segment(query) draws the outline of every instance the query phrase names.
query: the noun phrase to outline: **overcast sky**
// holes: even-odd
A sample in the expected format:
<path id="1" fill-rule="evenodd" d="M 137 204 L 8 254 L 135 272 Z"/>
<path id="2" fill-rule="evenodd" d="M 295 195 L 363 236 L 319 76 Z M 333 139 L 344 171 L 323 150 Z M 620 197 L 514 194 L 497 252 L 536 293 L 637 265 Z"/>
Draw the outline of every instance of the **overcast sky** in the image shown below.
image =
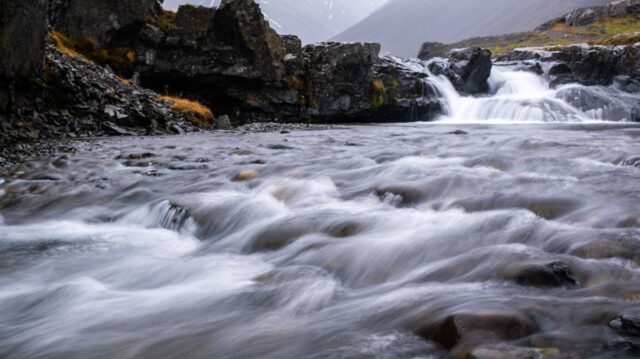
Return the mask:
<path id="1" fill-rule="evenodd" d="M 306 43 L 310 43 L 328 40 L 363 19 L 388 0 L 256 0 L 260 5 L 265 15 L 275 30 L 282 34 L 296 34 Z M 165 0 L 164 7 L 175 11 L 179 5 L 187 3 L 206 6 L 217 5 L 220 0 Z"/>

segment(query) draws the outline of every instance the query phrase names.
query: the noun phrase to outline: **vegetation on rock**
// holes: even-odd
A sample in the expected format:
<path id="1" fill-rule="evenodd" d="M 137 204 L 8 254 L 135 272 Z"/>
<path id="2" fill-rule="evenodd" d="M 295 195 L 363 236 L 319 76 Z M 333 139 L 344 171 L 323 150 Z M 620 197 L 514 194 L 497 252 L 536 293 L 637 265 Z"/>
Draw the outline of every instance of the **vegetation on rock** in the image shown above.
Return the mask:
<path id="1" fill-rule="evenodd" d="M 199 102 L 182 98 L 171 96 L 160 96 L 159 99 L 170 103 L 172 109 L 180 113 L 184 114 L 187 119 L 194 125 L 199 127 L 208 128 L 212 126 L 214 118 L 213 112 L 207 107 Z"/>
<path id="2" fill-rule="evenodd" d="M 110 66 L 117 74 L 125 74 L 131 71 L 136 62 L 136 55 L 134 50 L 127 48 L 121 47 L 110 49 L 100 48 L 94 39 L 85 36 L 73 39 L 71 39 L 58 31 L 52 30 L 48 33 L 56 47 L 63 53 L 69 56 L 82 58 L 94 62 L 99 65 L 104 66 Z"/>
<path id="3" fill-rule="evenodd" d="M 384 104 L 386 92 L 386 88 L 383 81 L 379 79 L 374 79 L 371 84 L 372 92 L 372 102 L 375 107 L 379 107 L 383 105 Z"/>

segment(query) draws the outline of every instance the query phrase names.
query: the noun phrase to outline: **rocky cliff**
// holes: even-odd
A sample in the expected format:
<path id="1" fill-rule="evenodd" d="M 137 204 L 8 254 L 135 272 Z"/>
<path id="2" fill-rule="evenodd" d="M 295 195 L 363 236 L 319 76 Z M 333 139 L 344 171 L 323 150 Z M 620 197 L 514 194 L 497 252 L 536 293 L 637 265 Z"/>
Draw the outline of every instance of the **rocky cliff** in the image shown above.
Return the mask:
<path id="1" fill-rule="evenodd" d="M 186 115 L 172 109 L 170 104 L 161 99 L 155 92 L 139 87 L 120 78 L 110 69 L 99 66 L 81 56 L 62 52 L 54 46 L 48 35 L 46 17 L 47 3 L 39 1 L 27 1 L 7 0 L 0 3 L 0 84 L 0 143 L 3 151 L 11 145 L 19 143 L 31 144 L 44 139 L 85 136 L 179 132 L 194 129 Z"/>
<path id="2" fill-rule="evenodd" d="M 512 52 L 499 56 L 495 59 L 500 62 L 516 62 L 527 63 L 534 67 L 549 69 L 545 72 L 550 78 L 552 86 L 570 83 L 577 83 L 589 86 L 598 85 L 609 85 L 616 84 L 628 92 L 640 92 L 640 43 L 626 46 L 602 46 L 576 45 L 551 48 L 531 48 L 517 49 Z"/>
<path id="3" fill-rule="evenodd" d="M 0 5 L 0 65 L 0 139 L 3 149 L 12 144 L 27 143 L 50 138 L 182 132 L 211 124 L 196 120 L 157 94 L 177 95 L 200 100 L 221 115 L 228 114 L 236 124 L 264 121 L 295 122 L 354 122 L 430 120 L 442 111 L 436 93 L 424 85 L 425 73 L 410 64 L 391 57 L 380 58 L 380 45 L 359 43 L 351 44 L 327 43 L 303 47 L 296 37 L 278 35 L 265 20 L 259 6 L 252 0 L 224 0 L 218 8 L 182 6 L 176 14 L 163 10 L 158 0 L 115 0 L 108 3 L 96 0 L 53 0 L 31 1 L 5 0 Z"/>
<path id="4" fill-rule="evenodd" d="M 141 8 L 148 10 L 134 12 L 137 21 L 119 14 L 119 9 L 131 0 L 117 0 L 113 10 L 105 11 L 99 5 L 94 8 L 103 15 L 92 14 L 92 22 L 106 25 L 98 27 L 83 22 L 61 21 L 58 13 L 73 14 L 76 0 L 61 1 L 72 10 L 64 11 L 59 5 L 55 13 L 48 13 L 52 24 L 58 30 L 70 36 L 88 36 L 107 48 L 130 48 L 135 54 L 135 62 L 127 75 L 138 73 L 141 84 L 157 91 L 188 95 L 200 99 L 219 113 L 227 114 L 237 123 L 261 121 L 305 121 L 318 122 L 373 121 L 383 119 L 389 121 L 407 121 L 415 118 L 415 113 L 426 114 L 419 120 L 428 120 L 439 112 L 439 104 L 433 95 L 420 92 L 419 80 L 410 81 L 397 77 L 408 70 L 398 68 L 399 64 L 379 57 L 380 47 L 374 44 L 346 44 L 328 43 L 302 47 L 300 40 L 292 36 L 279 36 L 268 24 L 258 6 L 253 0 L 224 0 L 218 8 L 183 6 L 174 14 L 166 12 L 149 3 Z M 124 39 L 120 34 L 124 32 L 129 35 Z"/>

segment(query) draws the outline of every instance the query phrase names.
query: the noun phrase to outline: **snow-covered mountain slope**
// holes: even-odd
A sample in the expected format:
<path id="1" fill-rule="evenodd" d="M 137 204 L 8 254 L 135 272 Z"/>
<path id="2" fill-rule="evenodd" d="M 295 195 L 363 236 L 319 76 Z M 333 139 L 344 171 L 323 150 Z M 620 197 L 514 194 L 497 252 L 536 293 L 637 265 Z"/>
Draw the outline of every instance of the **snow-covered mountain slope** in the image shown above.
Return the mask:
<path id="1" fill-rule="evenodd" d="M 256 0 L 260 5 L 265 15 L 275 30 L 282 34 L 294 34 L 298 36 L 306 43 L 311 43 L 328 40 L 332 37 L 360 21 L 386 2 L 388 0 Z M 189 3 L 197 5 L 214 6 L 218 4 L 220 0 L 165 0 L 164 7 L 174 10 L 181 4 Z"/>
<path id="2" fill-rule="evenodd" d="M 434 41 L 449 43 L 472 37 L 503 34 L 531 30 L 542 23 L 571 10 L 588 6 L 606 4 L 613 0 L 436 0 L 390 0 L 387 4 L 381 7 L 361 22 L 335 37 L 339 41 L 363 41 L 380 42 L 383 46 L 383 50 L 402 56 L 416 56 L 423 42 Z"/>

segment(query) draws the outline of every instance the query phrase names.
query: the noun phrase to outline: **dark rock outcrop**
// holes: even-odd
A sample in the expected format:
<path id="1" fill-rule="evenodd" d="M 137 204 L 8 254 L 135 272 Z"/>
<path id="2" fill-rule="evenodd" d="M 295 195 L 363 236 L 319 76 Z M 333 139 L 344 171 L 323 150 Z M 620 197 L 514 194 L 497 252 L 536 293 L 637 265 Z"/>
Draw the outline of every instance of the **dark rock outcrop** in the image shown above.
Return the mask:
<path id="1" fill-rule="evenodd" d="M 162 35 L 152 37 L 164 39 L 155 45 L 143 41 L 138 52 L 145 53 L 145 63 L 139 67 L 143 83 L 158 89 L 198 94 L 218 112 L 229 114 L 235 122 L 278 121 L 307 121 L 320 122 L 429 120 L 439 113 L 441 107 L 434 95 L 427 99 L 419 90 L 421 80 L 415 76 L 411 81 L 404 75 L 408 71 L 395 62 L 379 58 L 380 47 L 376 44 L 352 44 L 326 43 L 301 47 L 300 40 L 292 36 L 278 36 L 268 25 L 258 7 L 252 0 L 223 1 L 218 10 L 204 8 L 180 7 L 175 25 Z M 196 34 L 185 24 L 200 22 L 199 28 L 207 28 L 209 32 Z M 208 26 L 201 22 L 211 22 Z"/>
<path id="2" fill-rule="evenodd" d="M 548 73 L 553 87 L 565 83 L 579 83 L 585 85 L 611 85 L 616 80 L 620 81 L 624 90 L 631 92 L 637 92 L 636 88 L 640 81 L 640 61 L 637 57 L 640 53 L 640 44 L 624 46 L 597 46 L 577 45 L 542 49 L 532 48 L 515 50 L 497 57 L 497 62 L 508 62 L 531 61 L 553 64 L 549 67 Z"/>
<path id="3" fill-rule="evenodd" d="M 253 0 L 224 0 L 218 9 L 182 5 L 173 18 L 164 13 L 158 15 L 150 2 L 125 19 L 128 25 L 117 31 L 103 19 L 94 21 L 105 26 L 93 27 L 86 23 L 75 22 L 72 30 L 68 21 L 54 21 L 54 27 L 71 36 L 87 36 L 99 39 L 100 43 L 112 47 L 131 47 L 136 55 L 136 63 L 132 72 L 139 72 L 141 84 L 158 91 L 191 95 L 200 99 L 219 113 L 228 114 L 235 123 L 274 121 L 284 122 L 299 121 L 319 122 L 428 120 L 440 113 L 440 105 L 435 96 L 422 91 L 422 74 L 405 75 L 410 71 L 400 64 L 379 58 L 380 47 L 376 44 L 348 44 L 328 43 L 308 46 L 303 49 L 300 40 L 292 36 L 279 36 L 268 24 L 258 6 Z M 98 6 L 92 16 L 100 14 L 103 18 L 118 17 L 117 9 L 109 12 Z M 72 8 L 77 0 L 58 1 Z M 130 35 L 126 40 L 118 41 L 123 30 Z M 133 0 L 117 0 L 125 4 Z"/>
<path id="4" fill-rule="evenodd" d="M 193 128 L 185 119 L 183 115 L 172 110 L 169 105 L 162 101 L 155 92 L 125 82 L 109 70 L 84 60 L 70 57 L 60 52 L 51 44 L 46 47 L 45 69 L 42 81 L 34 83 L 28 90 L 13 93 L 13 101 L 6 117 L 0 121 L 0 139 L 7 144 L 36 141 L 44 139 L 85 136 L 146 134 L 187 131 Z"/>
<path id="5" fill-rule="evenodd" d="M 0 142 L 3 151 L 18 143 L 32 143 L 44 139 L 99 135 L 103 134 L 118 135 L 163 132 L 178 132 L 193 128 L 185 120 L 181 114 L 174 111 L 153 92 L 128 83 L 118 77 L 111 71 L 85 60 L 67 55 L 57 50 L 47 37 L 46 5 L 39 1 L 21 1 L 7 0 L 0 3 L 0 36 L 2 51 L 0 58 Z"/>
<path id="6" fill-rule="evenodd" d="M 3 0 L 0 4 L 0 78 L 2 82 L 30 79 L 40 77 L 44 61 L 44 49 L 47 26 L 45 20 L 45 6 L 44 1 L 38 0 L 27 1 L 13 0 Z"/>
<path id="7" fill-rule="evenodd" d="M 175 14 L 164 11 L 157 0 L 115 0 L 111 2 L 70 0 L 28 1 L 6 0 L 0 6 L 0 50 L 0 76 L 6 86 L 0 87 L 0 142 L 8 144 L 66 137 L 180 132 L 193 129 L 186 116 L 171 109 L 171 103 L 163 100 L 154 92 L 139 86 L 200 99 L 221 114 L 228 114 L 231 122 L 284 122 L 403 121 L 432 119 L 441 112 L 437 94 L 425 81 L 427 74 L 420 64 L 379 57 L 380 45 L 326 43 L 302 48 L 300 40 L 292 36 L 279 36 L 268 24 L 254 0 L 224 0 L 219 8 L 184 6 Z M 463 80 L 476 81 L 475 58 L 459 58 Z M 114 73 L 123 69 L 91 57 L 96 54 L 110 60 L 123 55 L 129 63 L 125 72 Z M 53 43 L 47 44 L 47 18 L 51 26 Z M 79 52 L 95 62 L 74 56 Z M 122 75 L 133 76 L 131 81 L 123 80 Z M 92 52 L 83 52 L 82 43 Z M 229 120 L 219 126 L 228 128 Z"/>
<path id="8" fill-rule="evenodd" d="M 477 94 L 487 92 L 489 87 L 487 82 L 491 73 L 492 66 L 491 51 L 475 47 L 463 49 L 453 50 L 449 52 L 446 59 L 442 61 L 434 61 L 429 66 L 430 71 L 436 75 L 443 75 L 447 77 L 458 91 L 470 94 Z"/>
<path id="9" fill-rule="evenodd" d="M 131 40 L 147 22 L 154 22 L 162 13 L 161 1 L 155 0 L 112 0 L 108 1 L 100 0 L 48 0 L 48 18 L 52 27 L 72 38 L 89 37 L 98 42 L 101 46 L 108 47 L 116 45 L 121 46 Z"/>

